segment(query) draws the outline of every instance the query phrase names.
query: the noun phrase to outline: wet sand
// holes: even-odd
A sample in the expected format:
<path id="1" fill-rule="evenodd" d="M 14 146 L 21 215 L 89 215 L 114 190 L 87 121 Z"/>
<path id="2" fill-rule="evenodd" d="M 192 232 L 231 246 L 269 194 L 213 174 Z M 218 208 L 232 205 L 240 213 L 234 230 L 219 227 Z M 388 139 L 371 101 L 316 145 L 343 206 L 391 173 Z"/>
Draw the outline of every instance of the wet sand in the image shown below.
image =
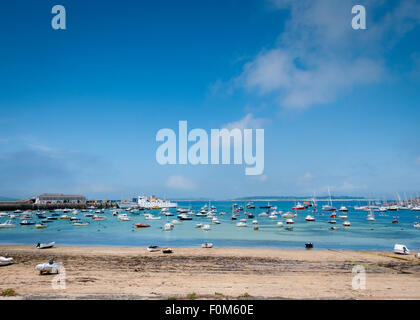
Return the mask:
<path id="1" fill-rule="evenodd" d="M 38 250 L 29 246 L 0 246 L 0 256 L 6 252 L 15 259 L 15 264 L 0 267 L 0 292 L 7 288 L 12 288 L 19 294 L 15 299 L 186 299 L 194 292 L 197 299 L 235 299 L 239 298 L 258 299 L 420 299 L 420 259 L 413 254 L 406 256 L 397 255 L 391 252 L 336 250 L 306 250 L 219 248 L 208 249 L 196 248 L 174 248 L 174 254 L 164 254 L 160 252 L 148 252 L 145 248 L 123 247 L 88 247 L 60 246 L 52 249 Z M 53 289 L 51 284 L 55 275 L 40 275 L 34 265 L 46 262 L 52 256 L 56 262 L 63 262 L 66 276 L 66 289 Z M 352 270 L 357 264 L 366 267 L 366 290 L 356 290 L 352 289 L 352 280 L 355 275 Z"/>

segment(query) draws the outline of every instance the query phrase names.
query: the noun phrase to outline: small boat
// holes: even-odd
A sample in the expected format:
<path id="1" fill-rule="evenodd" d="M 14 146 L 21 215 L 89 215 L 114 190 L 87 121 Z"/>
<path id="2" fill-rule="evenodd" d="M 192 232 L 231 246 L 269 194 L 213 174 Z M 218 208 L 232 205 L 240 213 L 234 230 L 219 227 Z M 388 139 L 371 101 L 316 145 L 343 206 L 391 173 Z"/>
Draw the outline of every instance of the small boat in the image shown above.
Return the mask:
<path id="1" fill-rule="evenodd" d="M 293 218 L 295 215 L 291 212 L 287 212 L 283 214 L 282 217 L 283 218 Z"/>
<path id="2" fill-rule="evenodd" d="M 293 219 L 287 219 L 286 222 L 286 224 L 294 224 L 294 223 Z"/>
<path id="3" fill-rule="evenodd" d="M 40 223 L 44 223 L 42 224 L 47 223 L 52 223 L 53 221 L 48 219 L 44 219 L 40 221 L 42 222 Z"/>
<path id="4" fill-rule="evenodd" d="M 171 224 L 175 225 L 179 225 L 183 223 L 182 222 L 178 220 L 173 220 L 172 219 Z"/>
<path id="5" fill-rule="evenodd" d="M 33 225 L 36 223 L 28 220 L 24 220 L 20 222 L 20 225 Z"/>
<path id="6" fill-rule="evenodd" d="M 0 266 L 4 266 L 8 265 L 13 264 L 13 258 L 7 256 L 9 255 L 6 253 L 5 256 L 0 256 Z"/>
<path id="7" fill-rule="evenodd" d="M 37 249 L 46 249 L 53 248 L 55 246 L 55 242 L 53 242 L 46 244 L 38 243 L 36 246 Z"/>
<path id="8" fill-rule="evenodd" d="M 202 248 L 212 248 L 213 247 L 213 243 L 203 243 L 202 246 Z"/>
<path id="9" fill-rule="evenodd" d="M 151 226 L 147 224 L 146 224 L 139 223 L 135 225 L 137 228 L 147 228 Z"/>
<path id="10" fill-rule="evenodd" d="M 398 220 L 397 219 L 393 219 L 392 222 L 393 224 L 397 224 L 398 222 Z"/>
<path id="11" fill-rule="evenodd" d="M 340 212 L 348 212 L 348 208 L 344 206 L 341 206 L 339 209 Z"/>
<path id="12" fill-rule="evenodd" d="M 297 205 L 296 205 L 291 209 L 296 210 L 302 210 L 306 209 L 306 207 L 300 203 L 298 201 Z"/>
<path id="13" fill-rule="evenodd" d="M 253 226 L 253 230 L 258 230 L 260 228 L 257 226 Z"/>
<path id="14" fill-rule="evenodd" d="M 414 222 L 413 227 L 416 228 L 420 228 L 420 222 Z"/>
<path id="15" fill-rule="evenodd" d="M 7 220 L 7 221 L 1 224 L 0 223 L 0 228 L 13 228 L 17 226 L 10 221 L 12 220 Z"/>
<path id="16" fill-rule="evenodd" d="M 375 218 L 373 212 L 371 212 L 371 213 L 367 215 L 366 219 L 368 220 L 366 221 L 375 221 Z"/>
<path id="17" fill-rule="evenodd" d="M 95 215 L 91 213 L 87 213 L 86 215 L 85 213 L 85 217 L 92 217 Z"/>
<path id="18" fill-rule="evenodd" d="M 47 217 L 47 220 L 53 221 L 57 220 L 57 217 Z"/>
<path id="19" fill-rule="evenodd" d="M 131 219 L 127 214 L 123 213 L 124 214 L 120 214 L 116 217 L 121 221 L 131 221 Z"/>
<path id="20" fill-rule="evenodd" d="M 234 215 L 232 215 L 231 220 L 237 220 L 237 217 Z"/>
<path id="21" fill-rule="evenodd" d="M 201 229 L 205 231 L 209 231 L 211 228 L 212 227 L 208 224 L 206 224 L 202 226 Z"/>
<path id="22" fill-rule="evenodd" d="M 61 216 L 60 215 L 60 219 L 70 219 L 71 217 L 65 214 Z"/>
<path id="23" fill-rule="evenodd" d="M 202 227 L 202 223 L 197 223 L 196 226 L 196 228 L 201 228 Z"/>
<path id="24" fill-rule="evenodd" d="M 400 254 L 407 255 L 411 252 L 410 251 L 405 245 L 401 244 L 395 244 L 394 247 L 394 253 Z"/>
<path id="25" fill-rule="evenodd" d="M 338 230 L 339 228 L 340 227 L 334 226 L 329 229 L 334 230 Z"/>
<path id="26" fill-rule="evenodd" d="M 305 248 L 308 249 L 312 249 L 313 247 L 313 243 L 305 243 Z"/>
<path id="27" fill-rule="evenodd" d="M 74 222 L 73 225 L 76 226 L 87 226 L 90 224 L 87 222 L 83 223 L 79 222 Z"/>
<path id="28" fill-rule="evenodd" d="M 268 216 L 267 212 L 263 212 L 257 215 L 260 217 L 267 217 Z"/>
<path id="29" fill-rule="evenodd" d="M 252 223 L 254 224 L 258 224 L 258 221 L 257 220 L 253 220 Z"/>
<path id="30" fill-rule="evenodd" d="M 339 215 L 338 217 L 341 219 L 346 219 L 349 217 L 346 215 Z"/>
<path id="31" fill-rule="evenodd" d="M 177 219 L 184 220 L 192 220 L 192 217 L 191 217 L 186 214 L 181 214 L 177 216 L 179 218 Z"/>
<path id="32" fill-rule="evenodd" d="M 335 224 L 336 222 L 336 220 L 329 220 L 328 223 L 331 224 Z"/>
<path id="33" fill-rule="evenodd" d="M 163 228 L 163 231 L 171 231 L 174 227 L 174 225 L 170 223 L 166 223 Z"/>
<path id="34" fill-rule="evenodd" d="M 307 215 L 305 219 L 307 221 L 315 221 L 315 218 L 313 216 L 309 215 Z"/>
<path id="35" fill-rule="evenodd" d="M 269 217 L 271 219 L 277 219 L 278 218 L 277 215 L 273 214 L 270 214 Z"/>
<path id="36" fill-rule="evenodd" d="M 348 227 L 352 224 L 348 221 L 344 221 L 343 223 L 343 227 L 344 226 Z"/>
<path id="37" fill-rule="evenodd" d="M 170 254 L 174 252 L 173 251 L 171 248 L 164 248 L 163 250 L 162 248 L 162 253 L 166 254 Z"/>
<path id="38" fill-rule="evenodd" d="M 62 263 L 54 263 L 54 259 L 50 259 L 48 263 L 45 263 L 36 265 L 35 269 L 39 271 L 40 271 L 41 276 L 43 274 L 58 274 L 59 272 L 60 266 L 61 268 Z"/>
<path id="39" fill-rule="evenodd" d="M 283 226 L 283 222 L 277 222 L 277 225 L 278 227 L 282 227 Z"/>
<path id="40" fill-rule="evenodd" d="M 38 229 L 41 229 L 46 228 L 49 226 L 46 224 L 37 224 L 34 226 Z"/>
<path id="41" fill-rule="evenodd" d="M 145 214 L 144 216 L 146 220 L 159 220 L 162 218 L 160 217 L 156 217 L 151 214 Z"/>
<path id="42" fill-rule="evenodd" d="M 220 224 L 221 222 L 216 218 L 218 217 L 213 217 L 212 222 L 214 224 Z"/>
<path id="43" fill-rule="evenodd" d="M 158 246 L 151 246 L 147 247 L 147 250 L 150 252 L 156 252 L 161 250 L 162 249 Z"/>
<path id="44" fill-rule="evenodd" d="M 243 222 L 241 221 L 237 223 L 236 226 L 239 227 L 246 227 L 247 226 L 246 222 Z"/>
<path id="45" fill-rule="evenodd" d="M 92 219 L 100 221 L 107 219 L 106 218 L 102 216 L 96 215 L 95 214 L 92 218 Z"/>
<path id="46" fill-rule="evenodd" d="M 268 204 L 264 206 L 260 206 L 261 209 L 270 209 L 272 207 L 268 201 Z"/>

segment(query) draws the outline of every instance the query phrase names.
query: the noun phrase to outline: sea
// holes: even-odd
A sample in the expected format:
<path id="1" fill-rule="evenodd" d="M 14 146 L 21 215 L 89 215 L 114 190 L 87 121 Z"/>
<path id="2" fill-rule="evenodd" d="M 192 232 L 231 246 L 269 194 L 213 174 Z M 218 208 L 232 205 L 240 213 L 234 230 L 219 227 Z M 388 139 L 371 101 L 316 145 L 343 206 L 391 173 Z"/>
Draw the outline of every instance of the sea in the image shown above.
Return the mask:
<path id="1" fill-rule="evenodd" d="M 366 221 L 367 212 L 354 210 L 354 206 L 367 204 L 359 201 L 336 201 L 332 204 L 337 208 L 343 205 L 348 208 L 347 219 L 340 219 L 338 210 L 335 225 L 329 224 L 330 212 L 321 211 L 322 202 L 318 202 L 318 211 L 314 213 L 312 208 L 297 211 L 297 217 L 293 218 L 294 222 L 293 229 L 287 229 L 284 218 L 279 215 L 277 219 L 257 216 L 262 212 L 267 210 L 259 207 L 267 205 L 267 201 L 254 201 L 256 209 L 245 209 L 238 213 L 237 220 L 232 220 L 232 201 L 213 201 L 210 205 L 216 207 L 219 224 L 212 224 L 212 220 L 205 217 L 194 217 L 189 221 L 182 221 L 170 231 L 163 231 L 163 225 L 177 219 L 176 209 L 170 209 L 174 216 L 167 217 L 158 210 L 143 211 L 128 214 L 132 221 L 121 221 L 111 214 L 113 210 L 106 210 L 102 215 L 107 218 L 101 222 L 85 216 L 85 212 L 78 211 L 77 217 L 83 222 L 89 222 L 88 226 L 74 226 L 71 221 L 58 219 L 48 224 L 48 228 L 36 230 L 35 225 L 21 226 L 19 217 L 11 221 L 16 224 L 16 228 L 0 229 L 0 244 L 14 244 L 31 245 L 55 241 L 57 245 L 94 246 L 116 246 L 145 247 L 151 245 L 179 247 L 200 247 L 203 242 L 210 242 L 216 247 L 265 248 L 304 249 L 307 242 L 313 243 L 314 249 L 384 250 L 392 250 L 395 243 L 405 244 L 409 249 L 420 250 L 420 229 L 412 227 L 414 222 L 420 221 L 420 212 L 408 210 L 381 212 L 375 212 L 375 222 Z M 270 205 L 277 206 L 277 212 L 289 212 L 296 203 L 289 201 L 270 201 Z M 198 212 L 200 208 L 209 203 L 204 201 L 193 201 L 189 202 L 178 202 L 178 207 L 191 208 Z M 148 212 L 161 217 L 161 220 L 146 220 L 143 214 Z M 197 223 L 210 224 L 212 229 L 205 231 L 196 227 Z M 247 219 L 247 227 L 237 227 L 236 223 L 241 219 Z M 151 224 L 150 228 L 136 228 L 136 223 Z M 309 213 L 317 219 L 312 222 L 304 221 Z M 245 211 L 253 213 L 255 218 L 247 218 Z M 351 227 L 343 227 L 343 221 L 350 221 Z M 0 217 L 0 223 L 5 222 L 9 217 Z M 33 222 L 39 222 L 37 216 L 33 213 Z M 279 221 L 283 222 L 283 227 L 276 226 Z M 338 226 L 338 230 L 331 230 L 331 226 Z M 253 224 L 252 220 L 257 220 L 259 224 Z M 391 223 L 395 218 L 399 223 Z M 258 225 L 258 230 L 254 230 L 254 225 Z M 52 216 L 47 211 L 46 216 Z M 238 203 L 240 207 L 245 203 Z"/>

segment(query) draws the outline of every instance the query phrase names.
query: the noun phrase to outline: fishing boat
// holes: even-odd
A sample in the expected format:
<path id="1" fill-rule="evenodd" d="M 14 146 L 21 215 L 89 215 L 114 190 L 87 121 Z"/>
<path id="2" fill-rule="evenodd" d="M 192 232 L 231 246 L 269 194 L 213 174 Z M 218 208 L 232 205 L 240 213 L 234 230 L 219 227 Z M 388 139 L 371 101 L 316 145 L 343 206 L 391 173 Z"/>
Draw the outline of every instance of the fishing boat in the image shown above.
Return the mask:
<path id="1" fill-rule="evenodd" d="M 313 216 L 309 215 L 308 214 L 305 218 L 306 221 L 315 221 L 315 218 Z"/>
<path id="2" fill-rule="evenodd" d="M 270 209 L 272 207 L 268 201 L 267 205 L 263 206 L 258 207 L 261 209 Z"/>
<path id="3" fill-rule="evenodd" d="M 17 226 L 11 222 L 13 221 L 11 221 L 11 220 L 7 220 L 7 221 L 1 224 L 0 223 L 0 228 L 13 228 Z"/>
<path id="4" fill-rule="evenodd" d="M 44 244 L 42 243 L 38 243 L 36 246 L 37 249 L 46 249 L 53 248 L 55 246 L 55 242 L 51 242 L 51 243 Z"/>
<path id="5" fill-rule="evenodd" d="M 8 265 L 13 264 L 13 258 L 7 256 L 9 255 L 6 253 L 5 256 L 0 256 L 0 266 L 4 266 Z"/>
<path id="6" fill-rule="evenodd" d="M 177 219 L 184 220 L 192 220 L 192 217 L 191 217 L 186 214 L 181 214 L 177 216 L 179 218 Z"/>
<path id="7" fill-rule="evenodd" d="M 308 207 L 306 207 L 302 204 L 299 202 L 291 209 L 296 210 L 304 210 Z"/>
<path id="8" fill-rule="evenodd" d="M 48 263 L 44 263 L 36 265 L 35 269 L 40 272 L 41 276 L 43 274 L 58 274 L 60 270 L 62 263 L 54 263 L 54 259 L 50 259 Z"/>
<path id="9" fill-rule="evenodd" d="M 206 243 L 208 242 L 202 244 L 202 248 L 212 248 L 213 247 L 213 243 Z"/>
<path id="10" fill-rule="evenodd" d="M 36 223 L 28 220 L 24 220 L 20 222 L 20 225 L 33 225 Z"/>
<path id="11" fill-rule="evenodd" d="M 151 226 L 147 224 L 138 223 L 134 225 L 138 228 L 147 228 Z"/>

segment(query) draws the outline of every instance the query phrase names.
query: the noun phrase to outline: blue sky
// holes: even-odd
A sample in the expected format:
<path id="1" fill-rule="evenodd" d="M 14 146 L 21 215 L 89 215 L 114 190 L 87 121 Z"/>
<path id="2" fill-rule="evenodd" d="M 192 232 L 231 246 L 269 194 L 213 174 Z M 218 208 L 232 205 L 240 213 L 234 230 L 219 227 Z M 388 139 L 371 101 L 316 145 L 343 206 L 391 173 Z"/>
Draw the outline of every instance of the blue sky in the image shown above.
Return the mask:
<path id="1" fill-rule="evenodd" d="M 24 197 L 46 192 L 82 193 L 92 198 L 123 198 L 144 193 L 172 197 L 198 197 L 225 198 L 250 195 L 290 195 L 325 194 L 328 186 L 335 195 L 393 196 L 397 192 L 413 195 L 420 191 L 420 89 L 420 3 L 416 1 L 335 1 L 331 0 L 273 1 L 58 1 L 21 1 L 4 4 L 0 13 L 2 48 L 0 54 L 0 196 Z M 157 131 L 162 128 L 177 129 L 179 120 L 187 120 L 190 128 L 220 128 L 232 124 L 265 130 L 265 170 L 263 176 L 244 176 L 244 166 L 158 165 L 155 159 Z M 355 4 L 365 5 L 367 12 L 367 29 L 355 31 L 351 27 L 351 7 Z M 67 30 L 51 29 L 51 8 L 56 4 L 64 5 L 67 12 Z"/>

